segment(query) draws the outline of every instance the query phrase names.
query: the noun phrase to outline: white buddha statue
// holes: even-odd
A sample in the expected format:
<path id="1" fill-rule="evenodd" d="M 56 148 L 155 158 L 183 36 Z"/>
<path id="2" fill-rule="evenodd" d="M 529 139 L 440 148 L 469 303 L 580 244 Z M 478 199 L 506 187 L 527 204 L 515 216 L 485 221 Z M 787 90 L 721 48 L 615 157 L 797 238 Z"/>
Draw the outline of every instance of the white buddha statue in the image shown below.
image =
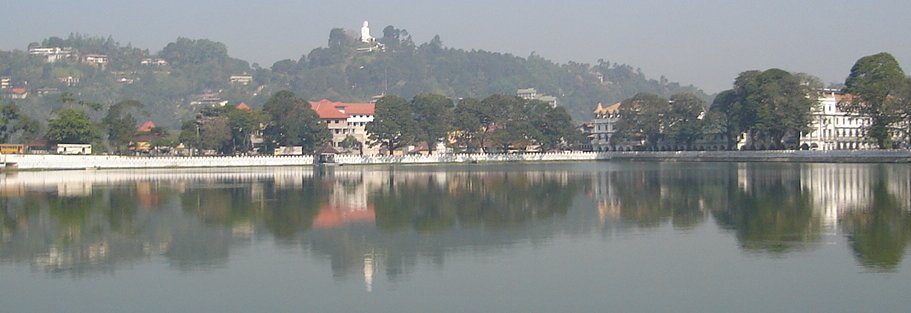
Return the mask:
<path id="1" fill-rule="evenodd" d="M 368 26 L 368 21 L 364 21 L 363 25 L 361 29 L 361 41 L 364 43 L 369 43 L 373 42 L 374 38 L 370 35 L 369 24 Z"/>

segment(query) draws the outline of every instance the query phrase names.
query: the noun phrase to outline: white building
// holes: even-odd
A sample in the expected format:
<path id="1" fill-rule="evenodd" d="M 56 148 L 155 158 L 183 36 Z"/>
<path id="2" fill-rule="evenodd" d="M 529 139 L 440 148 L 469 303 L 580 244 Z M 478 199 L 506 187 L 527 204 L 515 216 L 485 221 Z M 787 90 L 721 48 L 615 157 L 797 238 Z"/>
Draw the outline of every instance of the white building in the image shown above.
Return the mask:
<path id="1" fill-rule="evenodd" d="M 249 74 L 245 73 L 244 74 L 238 75 L 232 75 L 229 77 L 229 81 L 233 84 L 244 85 L 249 85 L 253 80 L 253 76 Z"/>
<path id="2" fill-rule="evenodd" d="M 558 104 L 558 100 L 556 97 L 543 94 L 539 94 L 535 88 L 528 88 L 524 89 L 517 89 L 517 96 L 523 99 L 530 100 L 538 100 L 547 103 L 551 105 L 551 107 L 556 107 Z"/>
<path id="3" fill-rule="evenodd" d="M 616 124 L 619 120 L 620 116 L 619 114 L 621 102 L 616 103 L 605 107 L 603 104 L 599 103 L 594 111 L 594 118 L 591 123 L 590 138 L 593 151 L 629 151 L 633 147 L 626 145 L 619 146 L 611 144 L 611 139 L 616 131 Z"/>
<path id="4" fill-rule="evenodd" d="M 60 48 L 61 47 L 45 48 L 35 47 L 37 48 L 29 48 L 29 55 L 40 56 L 45 57 L 46 61 L 50 63 L 69 58 L 73 57 L 77 54 L 74 49 L 70 47 Z"/>
<path id="5" fill-rule="evenodd" d="M 105 69 L 109 59 L 107 55 L 97 54 L 87 54 L 81 57 L 81 61 L 82 63 L 90 65 L 103 70 Z"/>
<path id="6" fill-rule="evenodd" d="M 801 136 L 800 141 L 807 148 L 815 150 L 842 150 L 875 149 L 879 147 L 874 143 L 865 138 L 864 127 L 870 124 L 869 118 L 862 117 L 857 114 L 843 112 L 838 107 L 839 102 L 851 101 L 851 96 L 836 90 L 824 89 L 819 98 L 819 106 L 812 114 L 811 131 Z"/>
<path id="7" fill-rule="evenodd" d="M 375 107 L 375 103 L 352 103 L 334 102 L 327 99 L 323 99 L 318 101 L 310 101 L 311 107 L 326 124 L 332 134 L 332 145 L 337 149 L 341 148 L 341 143 L 349 136 L 354 137 L 361 145 L 363 154 L 368 155 L 377 154 L 379 151 L 379 147 L 370 147 L 366 125 L 374 120 Z"/>

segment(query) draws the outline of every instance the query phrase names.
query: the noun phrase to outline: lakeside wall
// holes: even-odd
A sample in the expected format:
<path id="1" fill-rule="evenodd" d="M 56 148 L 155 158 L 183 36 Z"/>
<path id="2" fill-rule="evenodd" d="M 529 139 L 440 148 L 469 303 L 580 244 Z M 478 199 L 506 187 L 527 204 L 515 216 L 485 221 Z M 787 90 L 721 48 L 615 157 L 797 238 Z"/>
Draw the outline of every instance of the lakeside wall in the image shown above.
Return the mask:
<path id="1" fill-rule="evenodd" d="M 865 150 L 861 151 L 841 150 L 839 151 L 691 151 L 669 152 L 574 152 L 515 154 L 442 154 L 438 155 L 378 156 L 337 155 L 336 162 L 346 165 L 459 163 L 497 162 L 593 161 L 598 160 L 736 162 L 795 162 L 850 163 L 875 162 L 882 163 L 911 163 L 911 150 Z M 35 170 L 88 169 L 165 168 L 265 167 L 290 166 L 312 166 L 313 156 L 249 156 L 227 157 L 144 157 L 89 155 L 0 155 L 0 165 L 6 169 Z"/>

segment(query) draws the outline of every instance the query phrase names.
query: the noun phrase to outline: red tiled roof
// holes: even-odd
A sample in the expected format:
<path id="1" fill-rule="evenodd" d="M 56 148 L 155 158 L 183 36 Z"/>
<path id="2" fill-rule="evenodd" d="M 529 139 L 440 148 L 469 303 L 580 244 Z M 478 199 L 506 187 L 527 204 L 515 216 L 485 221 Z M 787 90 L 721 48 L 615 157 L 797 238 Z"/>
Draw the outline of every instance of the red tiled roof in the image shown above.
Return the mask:
<path id="1" fill-rule="evenodd" d="M 16 87 L 14 88 L 13 88 L 9 91 L 13 94 L 24 94 L 28 91 L 26 90 L 28 89 L 20 87 Z"/>
<path id="2" fill-rule="evenodd" d="M 236 109 L 240 110 L 251 111 L 252 109 L 250 106 L 243 102 L 240 102 L 236 107 Z"/>
<path id="3" fill-rule="evenodd" d="M 837 102 L 841 103 L 842 102 L 851 102 L 854 100 L 854 96 L 850 94 L 840 94 L 836 93 L 834 96 Z"/>
<path id="4" fill-rule="evenodd" d="M 142 124 L 137 128 L 137 132 L 151 132 L 154 127 L 155 129 L 156 125 L 156 124 L 150 120 L 148 121 L 147 121 Z"/>
<path id="5" fill-rule="evenodd" d="M 370 222 L 375 220 L 375 210 L 373 206 L 369 205 L 365 208 L 355 208 L 337 207 L 329 205 L 321 208 L 316 217 L 313 218 L 312 226 L 316 228 L 332 228 L 348 224 Z"/>
<path id="6" fill-rule="evenodd" d="M 327 99 L 323 99 L 318 101 L 310 101 L 311 107 L 322 119 L 345 119 L 353 115 L 373 115 L 375 111 L 375 105 L 371 103 L 352 103 L 334 102 Z"/>

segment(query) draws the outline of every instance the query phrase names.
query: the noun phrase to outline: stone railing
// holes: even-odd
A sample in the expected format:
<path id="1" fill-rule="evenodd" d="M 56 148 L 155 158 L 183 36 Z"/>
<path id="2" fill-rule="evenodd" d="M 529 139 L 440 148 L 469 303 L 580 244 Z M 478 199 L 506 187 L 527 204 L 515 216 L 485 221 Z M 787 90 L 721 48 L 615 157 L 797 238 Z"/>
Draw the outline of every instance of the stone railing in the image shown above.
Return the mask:
<path id="1" fill-rule="evenodd" d="M 313 164 L 313 156 L 276 156 L 198 157 L 142 157 L 120 156 L 86 155 L 5 155 L 0 160 L 7 166 L 25 170 L 36 169 L 80 169 L 103 168 L 107 169 L 114 168 L 194 168 L 217 167 L 245 167 L 268 166 L 308 166 Z"/>
<path id="2" fill-rule="evenodd" d="M 339 155 L 334 158 L 339 165 L 399 164 L 466 163 L 489 162 L 536 162 L 559 161 L 627 160 L 674 161 L 749 162 L 911 162 L 911 150 L 847 150 L 825 151 L 792 151 L 689 151 L 667 152 L 567 152 L 515 154 L 448 154 L 426 155 L 379 156 Z M 85 169 L 150 168 L 200 168 L 298 166 L 313 166 L 313 156 L 248 156 L 226 157 L 132 157 L 128 156 L 76 155 L 0 155 L 0 163 L 6 168 L 15 168 L 25 170 Z"/>

